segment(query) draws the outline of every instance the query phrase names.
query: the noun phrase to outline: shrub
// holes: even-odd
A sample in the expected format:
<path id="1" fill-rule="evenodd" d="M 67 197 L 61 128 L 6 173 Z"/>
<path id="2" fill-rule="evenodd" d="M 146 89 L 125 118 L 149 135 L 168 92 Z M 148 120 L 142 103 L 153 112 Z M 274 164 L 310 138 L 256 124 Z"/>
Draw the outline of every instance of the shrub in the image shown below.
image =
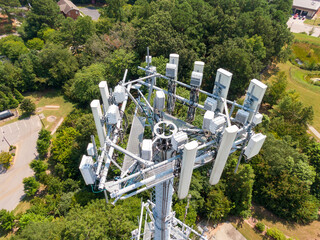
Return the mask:
<path id="1" fill-rule="evenodd" d="M 271 228 L 267 230 L 266 235 L 276 240 L 286 240 L 286 238 L 284 234 L 279 230 L 276 228 Z"/>
<path id="2" fill-rule="evenodd" d="M 259 232 L 263 232 L 265 230 L 265 226 L 262 222 L 258 222 L 255 226 L 255 227 Z"/>
<path id="3" fill-rule="evenodd" d="M 36 106 L 34 102 L 30 99 L 28 98 L 26 98 L 22 100 L 20 107 L 21 111 L 27 113 L 31 113 L 35 111 L 36 110 Z"/>
<path id="4" fill-rule="evenodd" d="M 0 155 L 0 164 L 2 164 L 4 168 L 8 169 L 10 166 L 13 158 L 11 154 L 8 152 L 1 152 Z"/>

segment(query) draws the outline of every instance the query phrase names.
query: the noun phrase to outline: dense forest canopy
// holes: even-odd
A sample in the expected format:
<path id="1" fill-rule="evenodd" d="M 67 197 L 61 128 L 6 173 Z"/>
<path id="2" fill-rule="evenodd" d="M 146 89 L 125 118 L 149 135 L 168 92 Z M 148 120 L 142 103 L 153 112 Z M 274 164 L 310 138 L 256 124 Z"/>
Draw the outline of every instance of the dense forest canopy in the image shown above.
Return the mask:
<path id="1" fill-rule="evenodd" d="M 128 238 L 130 231 L 136 228 L 140 202 L 137 198 L 128 199 L 115 207 L 105 204 L 101 193 L 92 193 L 90 188 L 85 186 L 78 170 L 78 165 L 92 134 L 96 134 L 93 118 L 89 110 L 89 102 L 99 95 L 98 83 L 105 79 L 112 88 L 122 78 L 125 69 L 129 69 L 129 79 L 142 75 L 136 67 L 143 64 L 147 46 L 152 57 L 152 62 L 160 73 L 164 73 L 168 55 L 175 52 L 179 54 L 179 80 L 188 84 L 194 61 L 201 60 L 205 62 L 203 88 L 211 93 L 217 69 L 221 67 L 233 73 L 233 78 L 229 94 L 230 99 L 237 99 L 243 95 L 251 79 L 256 78 L 270 65 L 288 58 L 293 37 L 285 25 L 291 10 L 292 0 L 269 1 L 265 0 L 145 0 L 129 1 L 121 0 L 95 1 L 105 5 L 100 9 L 101 16 L 98 21 L 92 21 L 90 17 L 81 17 L 76 20 L 65 18 L 60 13 L 55 0 L 29 0 L 32 6 L 18 31 L 20 36 L 11 36 L 0 39 L 0 52 L 4 57 L 0 63 L 0 110 L 17 107 L 22 100 L 21 92 L 40 91 L 48 88 L 61 89 L 68 100 L 78 104 L 60 126 L 53 140 L 45 129 L 40 132 L 37 144 L 40 160 L 33 161 L 30 165 L 35 173 L 35 178 L 25 180 L 25 192 L 32 197 L 30 210 L 17 216 L 4 210 L 0 211 L 1 233 L 8 232 L 16 225 L 20 229 L 12 239 L 84 239 L 86 235 L 91 239 L 119 239 Z M 257 130 L 269 135 L 261 153 L 249 163 L 242 164 L 235 175 L 234 171 L 238 156 L 231 155 L 219 185 L 210 186 L 207 178 L 208 168 L 204 167 L 194 172 L 190 192 L 192 197 L 186 222 L 192 226 L 199 217 L 217 222 L 231 216 L 249 217 L 252 201 L 261 204 L 277 215 L 293 222 L 307 223 L 317 219 L 320 199 L 320 146 L 306 134 L 307 126 L 312 122 L 313 110 L 300 102 L 296 92 L 286 92 L 287 83 L 285 74 L 280 72 L 270 84 L 263 103 L 264 120 Z M 179 218 L 183 220 L 186 201 L 178 201 L 175 195 L 173 208 Z M 180 118 L 185 117 L 186 111 L 184 106 L 175 111 Z M 188 92 L 177 87 L 178 93 L 188 98 Z M 202 124 L 202 116 L 196 115 L 195 125 Z M 74 3 L 91 3 L 87 0 L 75 0 Z M 40 195 L 33 196 L 39 191 L 40 183 L 43 189 Z M 150 193 L 144 193 L 138 197 L 148 198 Z M 129 112 L 134 108 L 130 102 Z M 21 1 L 23 6 L 27 1 Z"/>

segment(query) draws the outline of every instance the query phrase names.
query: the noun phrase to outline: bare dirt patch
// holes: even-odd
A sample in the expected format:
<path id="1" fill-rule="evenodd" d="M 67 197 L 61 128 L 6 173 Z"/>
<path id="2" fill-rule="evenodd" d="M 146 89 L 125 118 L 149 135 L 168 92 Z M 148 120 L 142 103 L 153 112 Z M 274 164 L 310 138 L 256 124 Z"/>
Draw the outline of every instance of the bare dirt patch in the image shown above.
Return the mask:
<path id="1" fill-rule="evenodd" d="M 48 122 L 55 122 L 57 118 L 55 117 L 57 116 L 50 115 L 52 116 L 48 116 L 47 119 Z"/>

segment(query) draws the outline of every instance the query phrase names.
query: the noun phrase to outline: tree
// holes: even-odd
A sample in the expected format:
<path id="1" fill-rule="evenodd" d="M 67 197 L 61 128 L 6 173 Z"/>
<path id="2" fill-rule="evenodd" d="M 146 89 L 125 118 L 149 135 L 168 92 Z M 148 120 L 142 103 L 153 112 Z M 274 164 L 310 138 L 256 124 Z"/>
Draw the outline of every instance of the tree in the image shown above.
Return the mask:
<path id="1" fill-rule="evenodd" d="M 24 191 L 28 197 L 32 197 L 36 193 L 40 186 L 40 183 L 36 181 L 34 177 L 27 177 L 29 178 L 24 178 L 23 181 L 24 187 Z"/>
<path id="2" fill-rule="evenodd" d="M 10 60 L 14 61 L 18 59 L 20 55 L 28 53 L 28 50 L 24 43 L 20 41 L 16 41 L 10 40 L 5 42 L 4 42 L 1 47 L 2 49 L 2 53 L 7 56 Z"/>
<path id="3" fill-rule="evenodd" d="M 40 160 L 38 160 L 34 159 L 30 164 L 30 166 L 33 170 L 34 171 L 37 178 L 38 179 L 40 174 L 46 171 L 48 167 L 48 164 Z"/>
<path id="4" fill-rule="evenodd" d="M 50 0 L 40 0 L 36 1 L 33 1 L 31 10 L 27 14 L 26 20 L 22 25 L 22 32 L 23 37 L 27 39 L 31 39 L 37 36 L 38 31 L 42 29 L 47 27 L 54 28 L 58 26 L 63 18 L 60 12 L 59 6 L 57 5 L 56 1 Z"/>
<path id="5" fill-rule="evenodd" d="M 9 152 L 1 152 L 0 155 L 0 166 L 1 164 L 4 168 L 8 169 L 10 167 L 13 157 Z"/>
<path id="6" fill-rule="evenodd" d="M 315 196 L 316 196 L 319 201 L 320 199 L 320 144 L 314 141 L 308 145 L 304 150 L 305 154 L 309 157 L 310 165 L 314 167 L 315 169 L 316 174 L 314 183 L 311 186 L 311 193 Z"/>
<path id="7" fill-rule="evenodd" d="M 20 108 L 22 112 L 28 113 L 32 113 L 36 110 L 36 106 L 34 102 L 30 99 L 28 98 L 24 98 L 26 99 L 23 99 L 20 105 Z"/>
<path id="8" fill-rule="evenodd" d="M 264 97 L 263 101 L 268 103 L 272 106 L 276 104 L 280 99 L 284 97 L 286 91 L 287 83 L 288 85 L 287 78 L 285 72 L 279 72 L 274 80 L 269 84 L 268 85 L 267 91 Z"/>
<path id="9" fill-rule="evenodd" d="M 34 38 L 32 39 L 27 41 L 27 44 L 26 44 L 29 49 L 40 50 L 42 49 L 44 45 L 44 41 L 39 38 Z"/>
<path id="10" fill-rule="evenodd" d="M 19 102 L 20 104 L 24 98 L 22 94 L 16 89 L 15 88 L 13 92 L 15 97 Z"/>
<path id="11" fill-rule="evenodd" d="M 13 228 L 15 223 L 14 224 L 15 218 L 13 213 L 8 211 L 4 209 L 3 209 L 1 210 L 0 211 L 0 230 L 5 232 L 9 231 Z"/>
<path id="12" fill-rule="evenodd" d="M 39 133 L 39 136 L 37 142 L 37 150 L 39 154 L 39 158 L 42 159 L 44 159 L 46 156 L 48 152 L 48 150 L 50 146 L 51 135 L 50 131 L 49 131 L 45 129 L 41 129 Z"/>
<path id="13" fill-rule="evenodd" d="M 75 74 L 75 78 L 71 80 L 66 84 L 71 86 L 70 87 L 66 86 L 66 95 L 77 102 L 83 105 L 88 105 L 99 93 L 99 89 L 98 85 L 100 82 L 105 80 L 105 69 L 103 64 L 92 64 L 91 66 L 85 67 L 81 70 L 80 70 Z"/>
<path id="14" fill-rule="evenodd" d="M 50 44 L 46 44 L 42 51 L 39 53 L 37 61 L 35 72 L 38 78 L 44 79 L 46 86 L 61 87 L 65 82 L 73 77 L 75 73 L 78 69 L 78 64 L 75 58 L 69 50 L 58 45 Z"/>
<path id="15" fill-rule="evenodd" d="M 19 0 L 12 0 L 8 1 L 4 0 L 0 0 L 0 5 L 1 13 L 7 16 L 8 20 L 11 26 L 12 24 L 12 13 L 16 12 L 18 7 L 20 7 L 21 6 Z"/>

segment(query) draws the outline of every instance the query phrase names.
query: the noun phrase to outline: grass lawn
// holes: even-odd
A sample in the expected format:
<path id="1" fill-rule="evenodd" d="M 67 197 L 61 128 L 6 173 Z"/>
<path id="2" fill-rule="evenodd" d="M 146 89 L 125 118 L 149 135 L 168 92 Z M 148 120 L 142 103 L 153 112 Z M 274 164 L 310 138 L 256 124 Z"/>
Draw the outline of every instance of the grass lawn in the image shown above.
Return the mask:
<path id="1" fill-rule="evenodd" d="M 48 91 L 39 92 L 35 92 L 26 94 L 26 97 L 30 98 L 36 103 L 36 107 L 41 109 L 41 111 L 39 111 L 35 114 L 44 114 L 45 118 L 41 120 L 45 126 L 46 129 L 52 131 L 59 121 L 60 119 L 65 117 L 71 112 L 73 108 L 73 104 L 65 100 L 61 92 L 59 91 L 52 90 L 48 90 Z M 50 116 L 56 117 L 54 121 L 48 121 L 48 120 L 49 115 Z M 59 106 L 59 108 L 55 109 L 46 107 L 47 106 Z"/>
<path id="2" fill-rule="evenodd" d="M 244 221 L 241 225 L 236 223 L 237 222 L 231 222 L 232 225 L 248 240 L 264 240 L 263 235 L 260 234 L 255 231 L 250 225 L 245 222 Z"/>
<path id="3" fill-rule="evenodd" d="M 296 239 L 302 240 L 319 239 L 320 233 L 320 221 L 315 221 L 310 224 L 306 225 L 302 225 L 291 223 L 285 222 L 282 220 L 276 217 L 271 213 L 263 208 L 264 207 L 257 206 L 253 206 L 252 214 L 254 218 L 255 218 L 262 222 L 267 226 L 271 228 L 271 227 L 275 227 L 281 231 L 286 235 Z"/>
<path id="4" fill-rule="evenodd" d="M 307 19 L 303 22 L 306 24 L 318 26 L 320 25 L 320 19 L 318 13 L 315 17 L 315 19 Z"/>
<path id="5" fill-rule="evenodd" d="M 320 87 L 311 84 L 304 80 L 305 76 L 311 73 L 316 73 L 320 74 L 320 71 L 312 71 L 303 70 L 293 65 L 289 62 L 285 62 L 287 63 L 282 63 L 278 64 L 279 71 L 283 71 L 286 73 L 288 80 L 288 89 L 292 89 L 297 91 L 300 96 L 300 100 L 307 106 L 312 106 L 314 111 L 314 116 L 313 125 L 320 133 L 320 103 L 319 105 L 320 99 Z"/>
<path id="6" fill-rule="evenodd" d="M 293 34 L 295 38 L 295 40 L 302 42 L 308 43 L 310 44 L 319 45 L 320 47 L 320 38 L 307 35 L 308 34 L 297 33 L 293 33 Z"/>
<path id="7" fill-rule="evenodd" d="M 73 104 L 65 100 L 61 92 L 54 90 L 48 90 L 41 92 L 34 92 L 25 94 L 25 97 L 32 99 L 36 103 L 36 108 L 41 110 L 36 112 L 37 115 L 42 114 L 46 117 L 42 121 L 46 129 L 52 131 L 59 122 L 61 118 L 65 118 L 73 109 Z M 0 123 L 0 127 L 13 122 L 18 121 L 18 117 L 10 120 L 6 121 Z M 60 106 L 57 109 L 48 107 L 45 106 Z M 17 108 L 20 116 L 22 115 L 21 111 Z M 49 122 L 47 118 L 51 116 L 49 119 Z"/>

